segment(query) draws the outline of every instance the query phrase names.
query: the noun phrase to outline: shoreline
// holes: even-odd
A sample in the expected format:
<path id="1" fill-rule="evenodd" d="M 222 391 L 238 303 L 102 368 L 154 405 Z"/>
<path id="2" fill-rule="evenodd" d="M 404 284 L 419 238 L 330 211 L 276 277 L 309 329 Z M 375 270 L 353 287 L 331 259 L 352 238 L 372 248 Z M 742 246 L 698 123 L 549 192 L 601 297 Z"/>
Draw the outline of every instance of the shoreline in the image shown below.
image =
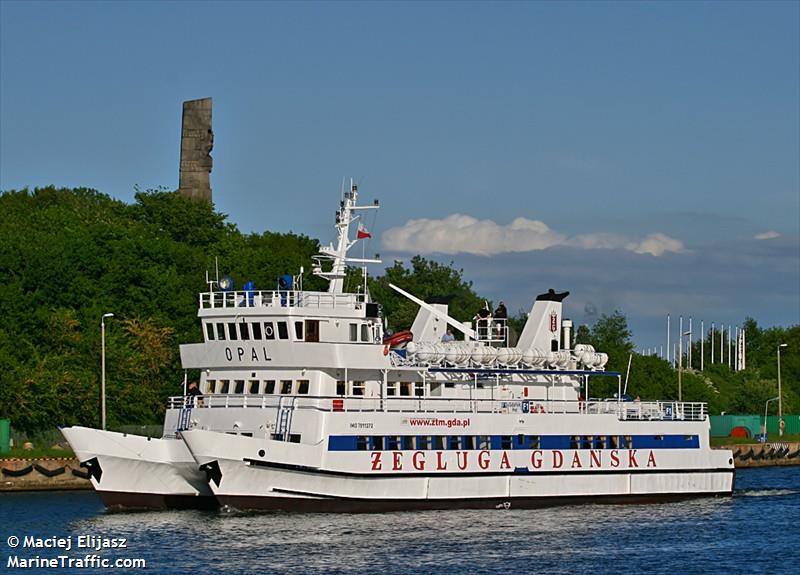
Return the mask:
<path id="1" fill-rule="evenodd" d="M 93 488 L 85 470 L 81 468 L 78 459 L 70 456 L 65 458 L 24 458 L 4 459 L 0 460 L 0 492 L 43 491 L 68 490 L 88 490 Z"/>
<path id="2" fill-rule="evenodd" d="M 732 450 L 735 468 L 744 468 L 800 465 L 800 442 L 771 442 L 773 443 L 741 444 L 734 444 L 718 446 L 712 449 Z"/>

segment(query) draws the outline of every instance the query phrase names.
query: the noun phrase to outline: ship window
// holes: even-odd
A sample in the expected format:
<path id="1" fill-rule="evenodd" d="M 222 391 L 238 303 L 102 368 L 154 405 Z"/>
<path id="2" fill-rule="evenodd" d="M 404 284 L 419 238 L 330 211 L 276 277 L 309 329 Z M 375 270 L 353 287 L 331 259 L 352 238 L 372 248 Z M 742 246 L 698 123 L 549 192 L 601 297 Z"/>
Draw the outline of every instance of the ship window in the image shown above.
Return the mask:
<path id="1" fill-rule="evenodd" d="M 234 393 L 239 394 L 243 394 L 244 392 L 244 380 L 235 380 L 235 384 Z"/>
<path id="2" fill-rule="evenodd" d="M 367 324 L 361 324 L 361 341 L 365 342 L 369 341 L 369 337 L 368 328 Z"/>
<path id="3" fill-rule="evenodd" d="M 370 439 L 372 439 L 372 450 L 383 450 L 384 448 L 384 440 L 383 436 L 374 436 Z"/>
<path id="4" fill-rule="evenodd" d="M 444 440 L 443 436 L 434 436 L 432 437 L 433 443 L 433 449 L 440 450 L 444 448 Z"/>
<path id="5" fill-rule="evenodd" d="M 402 449 L 405 450 L 409 450 L 413 449 L 413 436 L 403 436 L 402 439 Z"/>
<path id="6" fill-rule="evenodd" d="M 274 394 L 275 392 L 275 380 L 266 380 L 265 392 L 263 393 L 268 394 Z"/>
<path id="7" fill-rule="evenodd" d="M 212 323 L 207 323 L 206 326 L 207 341 L 213 340 L 215 339 L 215 335 L 214 324 Z"/>
<path id="8" fill-rule="evenodd" d="M 471 450 L 475 449 L 475 440 L 474 436 L 468 435 L 470 436 L 464 436 L 463 439 L 463 448 L 466 450 Z"/>
<path id="9" fill-rule="evenodd" d="M 389 436 L 387 439 L 387 450 L 399 450 L 401 438 L 398 436 Z"/>
<path id="10" fill-rule="evenodd" d="M 272 322 L 264 322 L 264 333 L 265 339 L 270 340 L 275 339 L 275 334 L 273 324 Z"/>
<path id="11" fill-rule="evenodd" d="M 540 436 L 536 435 L 532 436 L 528 436 L 529 449 L 539 449 L 540 447 Z"/>
<path id="12" fill-rule="evenodd" d="M 396 396 L 397 394 L 397 382 L 387 382 L 386 392 L 387 396 Z"/>
<path id="13" fill-rule="evenodd" d="M 490 449 L 490 438 L 489 436 L 481 435 L 482 436 L 477 436 L 478 442 L 478 449 L 482 450 L 486 450 Z"/>
<path id="14" fill-rule="evenodd" d="M 245 322 L 240 323 L 241 339 L 244 340 L 248 340 L 250 339 L 250 335 L 249 324 Z"/>
<path id="15" fill-rule="evenodd" d="M 501 449 L 511 449 L 512 443 L 512 437 L 510 436 L 501 436 Z"/>
<path id="16" fill-rule="evenodd" d="M 292 390 L 292 380 L 281 380 L 281 389 L 280 393 L 285 395 L 286 394 L 291 394 Z"/>
<path id="17" fill-rule="evenodd" d="M 206 393 L 213 394 L 215 390 L 215 380 L 207 380 L 206 383 Z"/>
<path id="18" fill-rule="evenodd" d="M 619 436 L 610 436 L 610 444 L 612 449 L 618 449 L 620 443 Z"/>
<path id="19" fill-rule="evenodd" d="M 229 380 L 220 380 L 220 389 L 219 393 L 225 394 L 229 393 L 229 390 L 230 384 Z"/>
<path id="20" fill-rule="evenodd" d="M 416 450 L 430 450 L 431 440 L 430 436 L 418 436 L 416 443 Z"/>
<path id="21" fill-rule="evenodd" d="M 422 382 L 416 382 L 415 385 L 415 396 L 420 397 L 424 396 L 424 383 Z"/>
<path id="22" fill-rule="evenodd" d="M 252 331 L 253 339 L 256 340 L 261 340 L 262 336 L 261 323 L 257 322 L 252 324 Z"/>
<path id="23" fill-rule="evenodd" d="M 411 389 L 412 383 L 410 382 L 401 382 L 400 385 L 400 395 L 403 396 L 410 396 L 411 394 Z"/>
<path id="24" fill-rule="evenodd" d="M 250 380 L 249 383 L 249 393 L 252 394 L 259 394 L 260 382 L 257 380 Z"/>
<path id="25" fill-rule="evenodd" d="M 236 323 L 234 322 L 230 322 L 232 323 L 228 323 L 228 331 L 229 339 L 232 340 L 237 340 L 237 334 Z"/>
<path id="26" fill-rule="evenodd" d="M 461 436 L 448 436 L 448 449 L 453 450 L 459 450 L 461 447 Z"/>
<path id="27" fill-rule="evenodd" d="M 253 437 L 253 433 L 251 432 L 241 432 L 240 435 L 242 436 L 249 437 Z"/>
<path id="28" fill-rule="evenodd" d="M 436 383 L 432 382 L 430 384 L 430 396 L 441 396 L 442 394 L 442 384 L 437 382 Z"/>
<path id="29" fill-rule="evenodd" d="M 606 436 L 598 436 L 596 439 L 596 443 L 595 445 L 597 449 L 606 449 L 608 444 Z"/>
<path id="30" fill-rule="evenodd" d="M 593 446 L 593 436 L 582 436 L 581 448 L 584 449 L 591 449 Z"/>
<path id="31" fill-rule="evenodd" d="M 289 442 L 294 443 L 300 443 L 301 441 L 301 434 L 290 434 L 289 437 Z"/>
<path id="32" fill-rule="evenodd" d="M 342 396 L 346 394 L 346 385 L 345 381 L 339 380 L 338 380 L 336 384 L 336 394 Z"/>
<path id="33" fill-rule="evenodd" d="M 352 323 L 350 324 L 349 325 L 349 339 L 352 343 L 352 341 L 357 341 L 357 331 L 358 327 L 356 323 Z"/>
<path id="34" fill-rule="evenodd" d="M 365 436 L 357 436 L 356 439 L 356 449 L 359 450 L 367 450 L 368 444 L 368 438 Z"/>
<path id="35" fill-rule="evenodd" d="M 319 342 L 319 320 L 305 320 L 305 341 L 310 342 Z"/>
<path id="36" fill-rule="evenodd" d="M 451 382 L 446 382 L 444 385 L 445 388 L 454 388 L 455 386 L 455 384 Z"/>
<path id="37" fill-rule="evenodd" d="M 623 446 L 621 446 L 625 449 L 632 449 L 633 445 L 632 436 L 628 435 L 623 437 Z"/>
<path id="38" fill-rule="evenodd" d="M 352 381 L 352 396 L 363 396 L 365 391 L 365 381 Z"/>
<path id="39" fill-rule="evenodd" d="M 309 392 L 309 380 L 298 380 L 298 388 L 297 393 L 300 394 L 308 394 Z"/>
<path id="40" fill-rule="evenodd" d="M 278 335 L 280 339 L 284 340 L 288 339 L 288 329 L 286 321 L 277 322 L 278 331 Z"/>
<path id="41" fill-rule="evenodd" d="M 570 439 L 570 449 L 578 449 L 580 448 L 581 436 L 571 436 Z"/>
<path id="42" fill-rule="evenodd" d="M 303 322 L 301 321 L 296 321 L 295 324 L 295 338 L 300 341 L 303 340 Z"/>
<path id="43" fill-rule="evenodd" d="M 226 338 L 225 328 L 225 324 L 221 323 L 216 323 L 217 329 L 217 339 L 221 340 L 225 340 Z"/>

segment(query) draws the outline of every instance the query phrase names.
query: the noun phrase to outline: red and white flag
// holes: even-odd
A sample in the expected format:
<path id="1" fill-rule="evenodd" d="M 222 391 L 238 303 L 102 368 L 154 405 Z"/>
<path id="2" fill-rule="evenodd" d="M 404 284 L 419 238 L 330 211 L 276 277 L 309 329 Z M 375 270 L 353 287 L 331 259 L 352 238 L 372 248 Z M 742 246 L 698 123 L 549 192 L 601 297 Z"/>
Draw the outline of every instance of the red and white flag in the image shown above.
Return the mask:
<path id="1" fill-rule="evenodd" d="M 372 237 L 366 227 L 365 227 L 360 223 L 359 223 L 357 231 L 357 239 L 361 239 L 370 238 Z"/>

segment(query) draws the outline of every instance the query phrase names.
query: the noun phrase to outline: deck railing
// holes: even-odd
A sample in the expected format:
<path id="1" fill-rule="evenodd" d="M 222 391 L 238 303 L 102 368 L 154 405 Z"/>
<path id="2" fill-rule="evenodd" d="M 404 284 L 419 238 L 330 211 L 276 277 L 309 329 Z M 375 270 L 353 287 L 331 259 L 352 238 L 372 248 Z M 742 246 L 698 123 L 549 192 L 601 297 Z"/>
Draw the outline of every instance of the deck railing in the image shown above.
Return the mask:
<path id="1" fill-rule="evenodd" d="M 649 401 L 637 402 L 609 400 L 544 400 L 445 398 L 401 397 L 371 398 L 332 396 L 322 397 L 294 396 L 294 409 L 352 413 L 377 412 L 419 414 L 459 414 L 482 413 L 614 415 L 620 420 L 639 421 L 704 421 L 707 417 L 706 403 L 697 402 Z M 168 402 L 169 409 L 179 409 L 187 407 L 212 409 L 225 408 L 247 408 L 276 409 L 281 406 L 281 398 L 291 396 L 234 394 L 221 394 L 198 397 L 171 397 Z"/>
<path id="2" fill-rule="evenodd" d="M 295 307 L 332 309 L 337 308 L 353 308 L 364 303 L 364 298 L 363 294 L 348 293 L 332 294 L 325 292 L 313 292 L 276 290 L 270 291 L 254 290 L 246 291 L 225 291 L 205 292 L 199 294 L 199 304 L 201 309 L 229 308 L 244 308 L 248 307 L 265 308 L 291 308 Z"/>

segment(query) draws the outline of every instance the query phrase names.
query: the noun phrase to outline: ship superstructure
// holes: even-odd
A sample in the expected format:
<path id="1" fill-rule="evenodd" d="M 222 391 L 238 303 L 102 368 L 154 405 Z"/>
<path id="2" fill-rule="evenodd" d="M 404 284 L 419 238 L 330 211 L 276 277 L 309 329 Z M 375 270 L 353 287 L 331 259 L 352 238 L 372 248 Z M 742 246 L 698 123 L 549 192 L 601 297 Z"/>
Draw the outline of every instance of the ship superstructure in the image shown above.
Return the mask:
<path id="1" fill-rule="evenodd" d="M 312 271 L 330 282 L 327 292 L 304 291 L 301 276 L 282 276 L 276 290 L 233 290 L 227 281 L 199 296 L 199 313 L 205 341 L 181 346 L 181 359 L 186 369 L 200 369 L 200 396 L 171 397 L 162 439 L 147 441 L 84 428 L 64 430 L 79 457 L 94 470 L 93 484 L 109 503 L 166 505 L 212 501 L 238 508 L 339 511 L 371 511 L 419 508 L 536 506 L 575 501 L 638 501 L 732 493 L 733 464 L 730 452 L 710 450 L 706 404 L 668 401 L 624 401 L 620 375 L 603 371 L 608 356 L 586 345 L 571 345 L 571 322 L 563 318 L 563 302 L 569 293 L 550 290 L 536 297 L 519 339 L 513 343 L 504 318 L 481 317 L 467 324 L 450 317 L 446 303 L 427 303 L 397 286 L 391 286 L 420 307 L 410 331 L 388 335 L 380 304 L 371 300 L 365 279 L 357 291 L 345 292 L 347 267 L 378 262 L 347 255 L 362 235 L 359 212 L 379 205 L 358 206 L 358 187 L 352 184 L 343 195 L 336 216 L 337 244 L 323 247 Z M 619 392 L 615 399 L 591 400 L 590 376 L 616 377 Z M 448 329 L 459 334 L 456 340 L 444 336 Z M 155 493 L 154 478 L 160 478 L 161 492 Z"/>

